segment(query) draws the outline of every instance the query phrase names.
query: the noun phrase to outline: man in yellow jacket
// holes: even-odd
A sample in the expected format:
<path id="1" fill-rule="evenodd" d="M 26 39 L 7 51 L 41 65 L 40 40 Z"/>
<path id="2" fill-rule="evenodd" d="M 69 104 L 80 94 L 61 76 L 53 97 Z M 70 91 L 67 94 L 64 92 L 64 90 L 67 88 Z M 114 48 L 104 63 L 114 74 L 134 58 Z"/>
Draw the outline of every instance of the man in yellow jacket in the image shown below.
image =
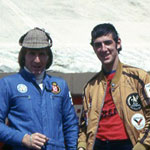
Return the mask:
<path id="1" fill-rule="evenodd" d="M 103 23 L 105 24 L 100 24 L 95 27 L 94 28 L 91 34 L 92 38 L 91 40 L 91 44 L 98 58 L 102 62 L 102 67 L 101 71 L 97 74 L 89 81 L 85 87 L 83 101 L 83 109 L 81 117 L 79 138 L 78 143 L 78 149 L 81 150 L 150 150 L 150 77 L 147 72 L 141 69 L 126 65 L 120 62 L 118 55 L 122 48 L 121 44 L 121 40 L 114 26 L 108 23 Z"/>

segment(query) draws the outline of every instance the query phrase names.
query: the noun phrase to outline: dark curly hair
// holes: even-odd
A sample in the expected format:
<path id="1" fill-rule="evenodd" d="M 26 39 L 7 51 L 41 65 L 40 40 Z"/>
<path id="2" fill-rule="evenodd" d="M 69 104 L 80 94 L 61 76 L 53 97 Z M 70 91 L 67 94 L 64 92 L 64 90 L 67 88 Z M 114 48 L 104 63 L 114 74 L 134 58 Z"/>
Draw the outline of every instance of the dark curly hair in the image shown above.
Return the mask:
<path id="1" fill-rule="evenodd" d="M 95 26 L 91 33 L 91 38 L 92 36 L 91 41 L 91 43 L 90 43 L 93 47 L 93 43 L 96 38 L 109 34 L 112 34 L 112 36 L 115 42 L 117 43 L 119 38 L 119 37 L 118 33 L 113 25 L 109 23 L 102 23 L 104 24 L 100 24 L 96 26 Z M 122 48 L 121 46 L 118 50 L 118 54 L 122 49 Z"/>

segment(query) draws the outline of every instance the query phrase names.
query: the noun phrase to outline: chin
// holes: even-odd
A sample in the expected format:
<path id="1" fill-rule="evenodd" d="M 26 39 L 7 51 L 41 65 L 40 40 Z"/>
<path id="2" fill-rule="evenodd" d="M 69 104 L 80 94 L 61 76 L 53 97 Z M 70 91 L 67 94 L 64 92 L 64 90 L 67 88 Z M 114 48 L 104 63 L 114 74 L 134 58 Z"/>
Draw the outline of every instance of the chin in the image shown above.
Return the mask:
<path id="1" fill-rule="evenodd" d="M 105 60 L 104 62 L 103 60 L 103 64 L 109 64 L 113 63 L 109 60 Z"/>

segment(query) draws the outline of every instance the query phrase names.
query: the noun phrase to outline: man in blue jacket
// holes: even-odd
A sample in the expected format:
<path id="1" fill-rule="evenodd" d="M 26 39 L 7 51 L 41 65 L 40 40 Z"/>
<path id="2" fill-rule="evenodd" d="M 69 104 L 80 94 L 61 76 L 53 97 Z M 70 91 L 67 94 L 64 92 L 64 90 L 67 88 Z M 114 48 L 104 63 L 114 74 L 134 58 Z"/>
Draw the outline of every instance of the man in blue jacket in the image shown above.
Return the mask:
<path id="1" fill-rule="evenodd" d="M 77 118 L 68 87 L 67 83 L 62 78 L 50 76 L 51 75 L 46 74 L 46 70 L 51 66 L 53 58 L 51 48 L 52 44 L 52 40 L 49 34 L 43 30 L 39 28 L 35 28 L 30 30 L 20 38 L 19 42 L 22 47 L 19 53 L 18 61 L 20 66 L 20 70 L 18 73 L 5 77 L 0 80 L 0 141 L 10 145 L 13 150 L 27 150 L 31 149 L 38 150 L 76 150 L 78 134 L 78 122 Z M 6 118 L 8 118 L 9 125 L 7 126 L 5 123 Z"/>

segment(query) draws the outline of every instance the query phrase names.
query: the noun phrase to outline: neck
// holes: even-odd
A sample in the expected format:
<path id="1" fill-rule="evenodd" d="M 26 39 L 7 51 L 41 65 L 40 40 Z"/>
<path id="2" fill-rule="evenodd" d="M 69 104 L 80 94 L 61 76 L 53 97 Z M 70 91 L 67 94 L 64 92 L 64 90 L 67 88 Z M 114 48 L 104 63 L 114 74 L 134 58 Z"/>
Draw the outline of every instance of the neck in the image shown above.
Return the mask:
<path id="1" fill-rule="evenodd" d="M 44 76 L 44 72 L 45 72 L 44 70 L 41 74 L 37 75 L 35 75 L 36 82 L 39 84 L 42 83 Z M 27 72 L 31 73 L 31 72 L 28 68 L 24 67 L 24 68 Z"/>

